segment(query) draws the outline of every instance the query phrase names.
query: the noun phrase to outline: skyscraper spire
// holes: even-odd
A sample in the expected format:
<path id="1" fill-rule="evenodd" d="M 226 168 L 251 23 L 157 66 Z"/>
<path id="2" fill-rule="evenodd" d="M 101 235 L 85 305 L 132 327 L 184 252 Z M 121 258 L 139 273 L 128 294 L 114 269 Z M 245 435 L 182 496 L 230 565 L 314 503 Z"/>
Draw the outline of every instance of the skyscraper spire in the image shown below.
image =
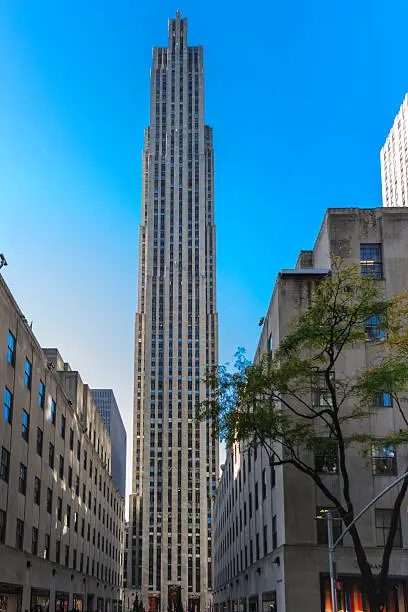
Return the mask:
<path id="1" fill-rule="evenodd" d="M 143 157 L 142 220 L 139 236 L 139 279 L 135 337 L 134 447 L 133 458 L 133 498 L 131 513 L 138 550 L 135 554 L 135 579 L 141 587 L 144 605 L 164 611 L 174 598 L 180 598 L 185 609 L 195 608 L 207 611 L 212 581 L 212 496 L 218 476 L 218 446 L 211 423 L 196 423 L 194 405 L 206 397 L 206 388 L 202 380 L 205 370 L 218 364 L 218 330 L 216 307 L 214 196 L 212 129 L 204 125 L 204 84 L 202 47 L 187 47 L 187 21 L 177 10 L 176 19 L 169 19 L 169 48 L 154 48 L 151 76 L 150 127 L 146 130 Z"/>

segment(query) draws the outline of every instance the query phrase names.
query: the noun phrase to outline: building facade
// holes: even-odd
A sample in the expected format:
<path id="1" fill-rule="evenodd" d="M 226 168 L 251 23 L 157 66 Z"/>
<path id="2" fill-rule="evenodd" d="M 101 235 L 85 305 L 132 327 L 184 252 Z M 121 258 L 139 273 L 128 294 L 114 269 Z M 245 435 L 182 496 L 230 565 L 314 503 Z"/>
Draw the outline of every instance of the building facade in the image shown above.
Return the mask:
<path id="1" fill-rule="evenodd" d="M 382 189 L 383 206 L 391 207 L 400 206 L 408 206 L 408 135 L 407 131 L 408 111 L 408 93 L 406 95 L 383 147 L 380 154 L 381 167 Z"/>
<path id="2" fill-rule="evenodd" d="M 187 43 L 187 21 L 178 14 L 169 21 L 168 48 L 154 48 L 150 94 L 150 125 L 145 132 L 143 160 L 142 219 L 139 236 L 139 264 L 138 309 L 135 328 L 135 377 L 133 475 L 132 493 L 140 499 L 141 549 L 137 571 L 142 589 L 143 602 L 147 608 L 166 610 L 169 600 L 180 599 L 185 609 L 196 607 L 206 611 L 212 586 L 212 493 L 216 485 L 218 469 L 218 446 L 210 423 L 196 423 L 195 418 L 195 403 L 205 398 L 206 390 L 201 378 L 206 368 L 217 363 L 217 324 L 216 303 L 213 150 L 211 128 L 204 125 L 204 76 L 202 47 L 190 47 Z"/>
<path id="3" fill-rule="evenodd" d="M 127 439 L 126 432 L 118 406 L 112 389 L 91 389 L 92 395 L 111 438 L 111 465 L 112 477 L 119 490 L 120 495 L 125 499 L 126 477 L 126 457 Z"/>
<path id="4" fill-rule="evenodd" d="M 311 480 L 290 466 L 271 466 L 265 451 L 260 447 L 253 449 L 240 445 L 228 451 L 214 505 L 215 534 L 214 555 L 214 598 L 216 610 L 291 612 L 295 610 L 331 611 L 328 583 L 327 521 L 315 519 L 329 506 L 329 502 Z M 295 269 L 282 271 L 278 276 L 263 327 L 255 359 L 274 351 L 286 334 L 292 319 L 309 306 L 315 285 L 330 271 L 330 252 L 342 256 L 346 264 L 361 264 L 362 273 L 373 273 L 388 297 L 408 287 L 408 210 L 397 208 L 361 209 L 328 209 L 313 250 L 301 252 Z M 406 468 L 408 457 L 406 446 L 397 449 L 398 462 L 388 470 L 379 470 L 380 459 L 363 457 L 356 448 L 349 447 L 347 458 L 352 476 L 351 493 L 359 511 Z M 380 562 L 390 509 L 397 494 L 396 490 L 390 492 L 360 519 L 359 530 L 370 562 L 375 569 Z M 408 514 L 401 511 L 401 527 L 391 559 L 390 571 L 393 601 L 390 610 L 405 612 L 408 574 Z M 347 612 L 363 609 L 354 550 L 349 536 L 345 536 L 343 543 L 336 551 L 337 576 Z M 335 376 L 340 379 L 368 364 L 378 349 L 378 344 L 368 339 L 365 346 L 347 350 L 336 365 Z M 405 426 L 397 407 L 387 400 L 370 421 L 371 432 L 380 437 Z M 339 495 L 339 478 L 334 464 L 329 470 L 322 467 L 321 477 L 329 489 Z M 334 529 L 338 537 L 340 524 L 335 522 Z"/>
<path id="5" fill-rule="evenodd" d="M 124 502 L 111 476 L 111 440 L 88 387 L 61 357 L 57 349 L 42 349 L 0 274 L 0 385 L 3 401 L 3 409 L 0 420 L 0 607 L 3 612 L 39 609 L 58 612 L 70 610 L 112 612 L 120 609 L 122 600 Z"/>

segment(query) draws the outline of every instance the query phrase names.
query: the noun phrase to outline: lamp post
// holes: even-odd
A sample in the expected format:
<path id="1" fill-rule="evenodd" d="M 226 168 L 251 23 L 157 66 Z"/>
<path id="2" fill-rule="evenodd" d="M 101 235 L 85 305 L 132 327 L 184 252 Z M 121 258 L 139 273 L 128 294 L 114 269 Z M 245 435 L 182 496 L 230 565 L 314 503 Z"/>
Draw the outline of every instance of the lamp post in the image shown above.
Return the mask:
<path id="1" fill-rule="evenodd" d="M 378 494 L 362 509 L 348 526 L 342 532 L 335 542 L 333 542 L 333 515 L 329 510 L 327 513 L 328 540 L 329 556 L 329 564 L 330 580 L 331 596 L 332 612 L 337 612 L 337 608 L 334 571 L 334 552 L 336 547 L 354 524 L 385 494 L 408 476 L 408 471 L 406 471 Z"/>

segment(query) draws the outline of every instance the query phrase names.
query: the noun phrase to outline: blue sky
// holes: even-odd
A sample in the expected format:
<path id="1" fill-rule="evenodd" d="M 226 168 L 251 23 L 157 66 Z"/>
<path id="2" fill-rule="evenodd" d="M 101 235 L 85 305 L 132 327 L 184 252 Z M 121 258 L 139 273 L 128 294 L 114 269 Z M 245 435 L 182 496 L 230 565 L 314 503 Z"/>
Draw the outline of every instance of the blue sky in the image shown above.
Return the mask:
<path id="1" fill-rule="evenodd" d="M 221 362 L 229 361 L 238 345 L 245 346 L 252 357 L 259 335 L 258 321 L 265 313 L 278 270 L 293 266 L 300 248 L 311 248 L 327 206 L 381 206 L 379 151 L 408 87 L 406 26 L 408 6 L 403 0 L 342 2 L 288 0 L 284 2 L 227 0 L 185 1 L 178 5 L 166 1 L 102 0 L 2 0 L 0 7 L 0 248 L 10 262 L 4 276 L 43 346 L 58 346 L 64 356 L 92 387 L 113 387 L 131 436 L 133 369 L 133 325 L 137 296 L 137 244 L 140 215 L 141 155 L 144 127 L 148 125 L 151 47 L 167 45 L 167 20 L 178 8 L 189 20 L 189 44 L 204 44 L 206 77 L 206 122 L 214 128 L 216 171 L 217 272 Z"/>

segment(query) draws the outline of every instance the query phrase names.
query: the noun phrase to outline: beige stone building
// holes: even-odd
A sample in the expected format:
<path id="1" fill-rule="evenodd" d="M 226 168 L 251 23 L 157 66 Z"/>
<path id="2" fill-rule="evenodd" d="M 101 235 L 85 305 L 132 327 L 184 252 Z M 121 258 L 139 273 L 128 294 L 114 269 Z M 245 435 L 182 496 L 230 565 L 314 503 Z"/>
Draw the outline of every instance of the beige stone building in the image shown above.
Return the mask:
<path id="1" fill-rule="evenodd" d="M 62 358 L 57 349 L 42 349 L 3 279 L 0 274 L 0 390 L 3 401 L 0 425 L 0 609 L 4 612 L 15 612 L 41 609 L 62 612 L 67 610 L 113 612 L 121 608 L 122 584 L 124 503 L 111 477 L 111 440 L 88 387 Z"/>
<path id="2" fill-rule="evenodd" d="M 408 206 L 408 127 L 407 123 L 408 119 L 408 95 L 407 93 L 396 116 L 392 127 L 381 150 L 380 156 L 381 166 L 382 190 L 383 206 L 389 207 L 402 206 Z"/>
<path id="3" fill-rule="evenodd" d="M 228 451 L 215 502 L 214 598 L 216 610 L 295 612 L 302 611 L 329 612 L 327 526 L 325 520 L 316 520 L 323 509 L 329 509 L 329 503 L 312 481 L 289 466 L 271 467 L 265 452 L 260 448 L 250 454 L 244 446 Z M 262 330 L 255 359 L 269 351 L 273 352 L 287 332 L 291 320 L 309 305 L 315 284 L 330 271 L 330 252 L 339 253 L 345 257 L 345 263 L 360 263 L 362 274 L 373 274 L 388 297 L 408 286 L 408 210 L 399 208 L 383 208 L 369 209 L 345 208 L 327 210 L 313 251 L 301 251 L 296 267 L 291 270 L 283 270 L 278 276 Z M 349 448 L 347 458 L 352 476 L 351 491 L 358 512 L 396 477 L 407 469 L 408 457 L 406 446 L 387 456 L 362 457 L 356 449 Z M 359 528 L 370 563 L 375 569 L 380 562 L 391 507 L 397 492 L 394 488 L 360 519 Z M 408 568 L 408 515 L 405 502 L 400 516 L 401 526 L 391 558 L 390 572 L 394 612 L 406 612 Z M 342 546 L 336 550 L 337 574 L 347 612 L 355 612 L 359 607 L 351 607 L 350 598 L 359 596 L 358 570 L 350 538 L 346 535 Z M 346 351 L 336 366 L 336 378 L 368 364 L 382 333 L 373 326 L 365 346 Z M 380 436 L 406 426 L 388 394 L 384 393 L 370 421 L 371 431 Z M 322 466 L 321 477 L 329 488 L 339 494 L 339 477 L 335 462 L 329 468 Z M 339 534 L 339 523 L 335 523 L 335 534 Z"/>
<path id="4" fill-rule="evenodd" d="M 144 605 L 152 609 L 168 610 L 169 600 L 181 599 L 184 609 L 207 609 L 210 604 L 212 585 L 212 495 L 218 476 L 218 443 L 213 434 L 211 423 L 198 423 L 195 419 L 195 404 L 205 398 L 206 390 L 202 378 L 206 367 L 217 364 L 218 357 L 216 296 L 213 151 L 212 129 L 204 124 L 204 75 L 202 47 L 187 46 L 187 20 L 177 16 L 169 20 L 168 47 L 154 47 L 150 94 L 150 124 L 146 131 L 143 158 L 142 220 L 139 236 L 139 279 L 135 337 L 135 376 L 132 505 L 136 509 L 131 522 L 132 542 L 137 547 L 128 553 L 128 559 L 134 559 L 135 571 L 127 571 L 127 586 L 141 587 Z M 136 539 L 133 540 L 133 523 L 136 527 Z"/>

